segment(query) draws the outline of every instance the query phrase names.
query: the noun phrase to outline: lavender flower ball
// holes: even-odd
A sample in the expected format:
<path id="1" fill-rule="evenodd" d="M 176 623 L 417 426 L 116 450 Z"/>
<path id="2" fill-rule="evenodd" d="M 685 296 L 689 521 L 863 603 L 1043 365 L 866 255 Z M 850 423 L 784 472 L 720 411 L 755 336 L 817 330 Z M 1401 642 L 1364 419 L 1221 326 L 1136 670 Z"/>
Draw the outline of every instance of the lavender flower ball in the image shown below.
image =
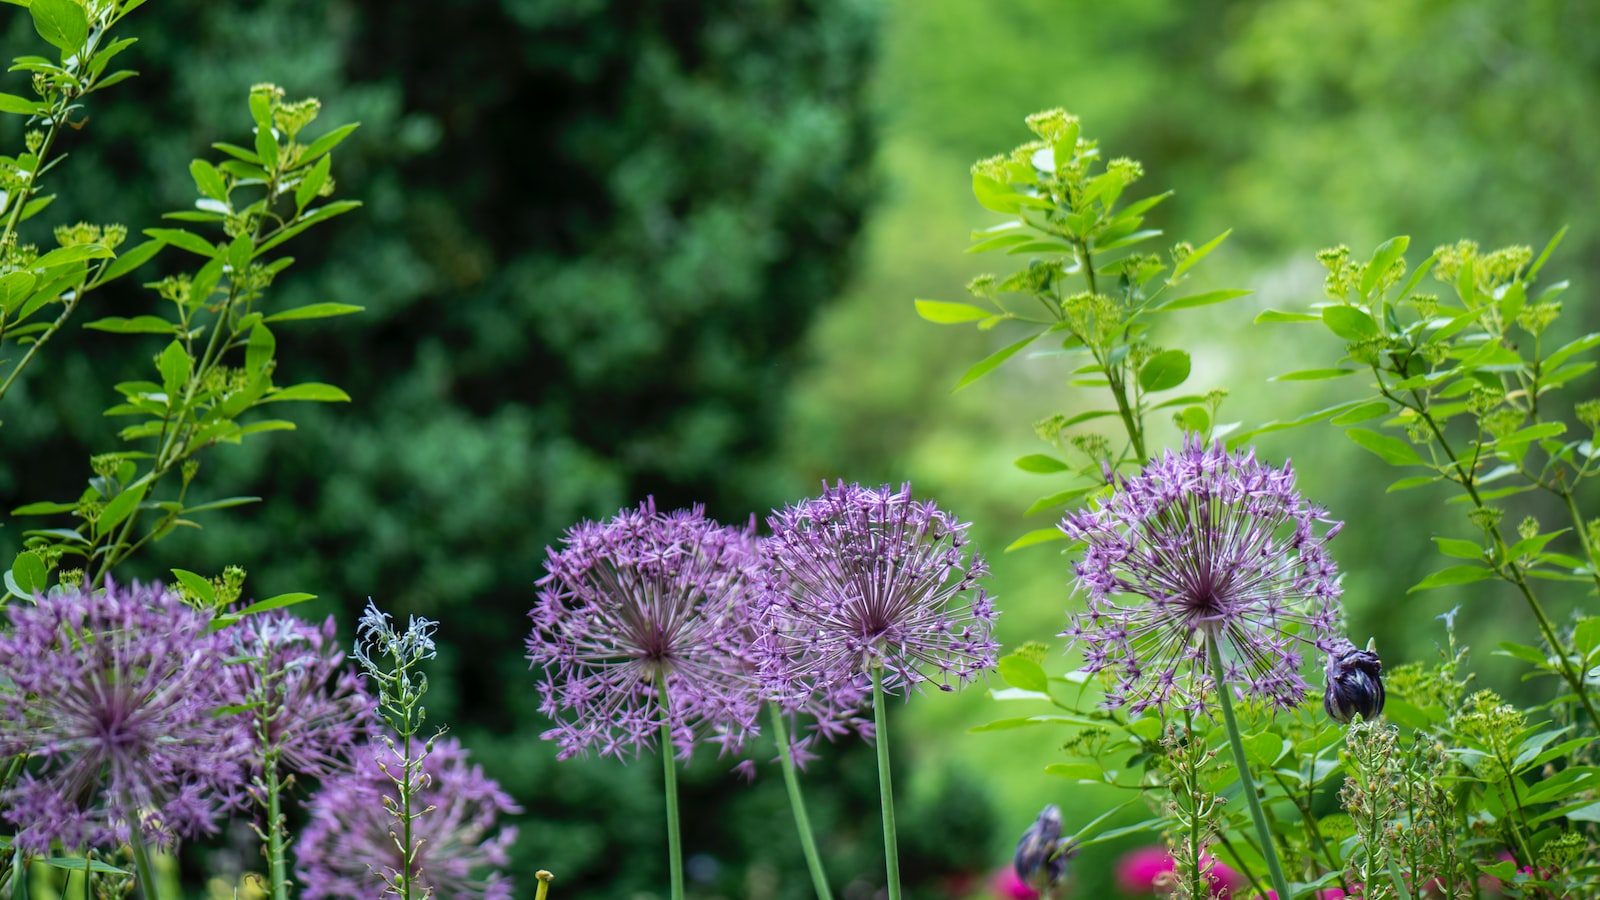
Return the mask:
<path id="1" fill-rule="evenodd" d="M 15 845 L 34 853 L 48 853 L 54 840 L 69 848 L 112 848 L 128 840 L 128 822 L 138 817 L 145 839 L 167 846 L 177 837 L 213 832 L 220 809 L 242 801 L 244 741 L 234 720 L 212 715 L 227 702 L 221 691 L 227 649 L 220 636 L 207 633 L 210 619 L 156 585 L 108 585 L 102 593 L 75 591 L 8 606 L 10 629 L 0 636 L 0 756 L 29 756 L 29 765 L 0 795 L 0 814 L 16 828 Z"/>
<path id="2" fill-rule="evenodd" d="M 698 739 L 708 737 L 732 751 L 753 731 L 761 704 L 751 672 L 749 639 L 744 627 L 754 562 L 753 530 L 724 527 L 706 517 L 700 507 L 662 515 L 650 500 L 603 523 L 583 522 L 568 531 L 561 550 L 549 549 L 527 645 L 529 663 L 543 669 L 541 711 L 558 723 L 541 737 L 559 742 L 559 759 L 593 751 L 622 759 L 654 746 L 665 722 L 679 757 L 687 758 Z"/>
<path id="3" fill-rule="evenodd" d="M 875 665 L 883 668 L 885 690 L 892 692 L 933 680 L 947 691 L 996 666 L 998 644 L 991 635 L 997 611 L 978 581 L 988 570 L 982 557 L 966 549 L 969 524 L 912 497 L 910 485 L 872 489 L 840 483 L 769 518 L 774 533 L 767 546 L 767 636 L 762 647 L 768 692 L 790 701 L 819 693 L 862 692 Z"/>
<path id="4" fill-rule="evenodd" d="M 1308 688 L 1301 674 L 1302 646 L 1332 653 L 1341 634 L 1338 572 L 1324 545 L 1341 527 L 1298 494 L 1290 467 L 1275 468 L 1195 439 L 1119 482 L 1110 498 L 1095 508 L 1072 513 L 1060 525 L 1064 533 L 1086 546 L 1075 570 L 1077 584 L 1088 591 L 1087 611 L 1072 615 L 1064 635 L 1083 653 L 1086 672 L 1111 674 L 1104 705 L 1137 713 L 1150 708 L 1202 712 L 1215 685 L 1206 667 L 1208 639 L 1220 645 L 1227 679 L 1246 696 L 1285 710 L 1300 706 Z M 1319 521 L 1331 525 L 1322 536 L 1315 530 Z"/>
<path id="5" fill-rule="evenodd" d="M 283 770 L 321 778 L 340 768 L 358 746 L 377 734 L 376 701 L 366 690 L 358 671 L 344 664 L 345 655 L 337 641 L 335 622 L 331 616 L 319 627 L 285 612 L 251 616 L 223 631 L 230 644 L 233 663 L 226 669 L 225 690 L 230 705 L 254 707 L 237 718 L 253 751 L 250 762 L 258 775 L 268 754 L 276 754 Z"/>
<path id="6" fill-rule="evenodd" d="M 413 794 L 412 810 L 423 811 L 413 822 L 413 843 L 421 848 L 410 873 L 417 897 L 431 896 L 443 900 L 512 900 L 513 884 L 498 868 L 509 864 L 508 850 L 517 835 L 515 826 L 496 827 L 500 816 L 522 811 L 478 765 L 469 764 L 469 752 L 454 738 L 436 740 L 420 765 L 420 789 Z M 363 746 L 355 755 L 355 768 L 329 776 L 307 802 L 309 820 L 293 844 L 304 900 L 345 900 L 388 895 L 389 879 L 405 870 L 396 836 L 401 827 L 384 803 L 399 805 L 399 791 L 394 779 L 404 770 L 401 756 L 381 739 Z M 421 751 L 422 741 L 412 740 L 412 753 Z"/>

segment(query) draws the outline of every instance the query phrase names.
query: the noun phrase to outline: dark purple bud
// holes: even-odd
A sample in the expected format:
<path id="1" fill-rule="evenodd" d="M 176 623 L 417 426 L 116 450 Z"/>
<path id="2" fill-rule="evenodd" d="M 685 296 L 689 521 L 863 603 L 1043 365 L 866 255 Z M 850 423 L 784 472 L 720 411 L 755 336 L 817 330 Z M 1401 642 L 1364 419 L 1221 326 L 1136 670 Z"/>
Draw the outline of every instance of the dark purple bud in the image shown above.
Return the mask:
<path id="1" fill-rule="evenodd" d="M 1365 720 L 1370 720 L 1381 714 L 1386 699 L 1381 679 L 1382 663 L 1369 642 L 1369 649 L 1359 649 L 1347 639 L 1339 639 L 1327 663 L 1324 707 L 1329 716 L 1339 723 L 1349 723 L 1357 713 Z"/>
<path id="2" fill-rule="evenodd" d="M 1014 864 L 1018 877 L 1025 883 L 1042 892 L 1063 880 L 1071 853 L 1070 840 L 1061 838 L 1062 820 L 1059 808 L 1052 804 L 1044 807 L 1036 820 L 1027 830 L 1019 841 L 1014 858 Z"/>

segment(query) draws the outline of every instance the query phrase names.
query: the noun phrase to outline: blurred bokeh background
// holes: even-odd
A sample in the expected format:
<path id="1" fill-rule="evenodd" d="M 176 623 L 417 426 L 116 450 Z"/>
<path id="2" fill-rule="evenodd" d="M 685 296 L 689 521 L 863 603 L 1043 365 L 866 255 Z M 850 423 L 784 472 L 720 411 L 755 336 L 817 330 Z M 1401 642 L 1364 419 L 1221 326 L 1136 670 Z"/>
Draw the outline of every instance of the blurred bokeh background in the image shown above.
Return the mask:
<path id="1" fill-rule="evenodd" d="M 1589 289 L 1599 283 L 1600 9 L 1579 0 L 1259 0 L 1126 0 L 1120 3 L 930 0 L 465 0 L 444 4 L 282 0 L 153 0 L 128 20 L 138 78 L 94 98 L 43 225 L 89 217 L 146 227 L 193 202 L 188 160 L 248 135 L 247 88 L 264 80 L 324 101 L 323 123 L 363 122 L 333 162 L 340 194 L 367 204 L 301 243 L 272 303 L 356 302 L 366 313 L 278 335 L 283 370 L 346 387 L 353 404 L 296 410 L 301 429 L 212 454 L 201 477 L 214 493 L 268 498 L 174 535 L 138 562 L 140 575 L 245 565 L 255 597 L 306 589 L 347 631 L 369 595 L 391 612 L 439 618 L 445 647 L 432 674 L 430 720 L 449 723 L 524 806 L 517 875 L 554 868 L 560 897 L 645 898 L 665 882 L 656 765 L 552 761 L 520 643 L 544 551 L 577 518 L 606 516 L 651 494 L 667 507 L 701 501 L 723 521 L 741 521 L 814 491 L 822 479 L 903 482 L 969 520 L 992 561 L 1006 644 L 1052 639 L 1073 601 L 1058 544 L 1001 554 L 1011 539 L 1051 521 L 1021 510 L 1063 484 L 1013 468 L 1014 458 L 1038 451 L 1034 420 L 1087 407 L 1059 359 L 1016 359 L 995 376 L 952 395 L 961 372 L 1008 337 L 919 321 L 912 298 L 961 299 L 968 278 L 1018 261 L 964 254 L 970 231 L 998 221 L 971 198 L 968 165 L 1026 140 L 1025 114 L 1064 105 L 1110 155 L 1141 159 L 1149 175 L 1129 196 L 1176 190 L 1151 218 L 1175 242 L 1235 233 L 1198 271 L 1199 286 L 1253 288 L 1253 296 L 1170 320 L 1159 340 L 1195 354 L 1194 388 L 1227 387 L 1222 419 L 1256 426 L 1350 397 L 1354 383 L 1269 384 L 1271 374 L 1338 360 L 1334 338 L 1250 321 L 1261 308 L 1300 308 L 1322 296 L 1316 249 L 1346 242 L 1360 259 L 1391 234 L 1411 234 L 1414 265 L 1445 241 L 1541 245 L 1564 224 L 1572 229 L 1543 277 L 1572 280 L 1565 333 L 1598 327 Z M 1490 654 L 1497 640 L 1535 641 L 1524 607 L 1497 582 L 1407 596 L 1406 588 L 1436 567 L 1430 535 L 1466 536 L 1469 525 L 1443 488 L 1385 495 L 1386 467 L 1326 425 L 1262 436 L 1262 455 L 1294 459 L 1304 490 L 1350 524 L 1336 542 L 1354 637 L 1375 636 L 1387 659 L 1428 658 L 1442 632 L 1434 617 L 1454 607 L 1484 683 L 1526 692 Z M 1043 775 L 1063 735 L 1031 730 L 968 735 L 970 726 L 1032 711 L 996 703 L 981 689 L 915 698 L 901 712 L 902 843 L 914 897 L 977 896 L 1043 802 L 1061 803 L 1072 828 L 1119 800 Z M 109 385 L 143 372 L 157 343 L 81 331 L 63 336 L 8 401 L 0 443 L 0 509 L 78 494 L 90 453 L 115 449 Z M 695 760 L 685 800 L 696 897 L 791 898 L 809 893 L 776 775 L 745 787 L 709 751 Z M 870 898 L 882 870 L 871 754 L 860 747 L 836 747 L 811 773 L 813 811 L 844 898 Z M 1074 896 L 1110 896 L 1106 874 L 1121 845 L 1081 858 Z M 118 284 L 86 318 L 156 312 L 154 294 Z M 22 9 L 3 22 L 10 55 L 38 41 Z M 0 529 L 2 558 L 12 554 L 22 522 Z M 1550 591 L 1563 615 L 1586 598 Z"/>

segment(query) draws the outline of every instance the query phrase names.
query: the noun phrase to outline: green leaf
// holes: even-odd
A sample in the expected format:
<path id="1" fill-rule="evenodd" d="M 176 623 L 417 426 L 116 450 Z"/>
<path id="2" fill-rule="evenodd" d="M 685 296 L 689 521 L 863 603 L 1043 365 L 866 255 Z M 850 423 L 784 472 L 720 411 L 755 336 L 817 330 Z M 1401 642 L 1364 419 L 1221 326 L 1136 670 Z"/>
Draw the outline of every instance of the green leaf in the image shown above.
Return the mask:
<path id="1" fill-rule="evenodd" d="M 257 155 L 261 158 L 264 168 L 270 171 L 276 167 L 279 159 L 279 146 L 277 140 L 269 126 L 259 124 L 255 131 L 254 144 Z"/>
<path id="2" fill-rule="evenodd" d="M 1275 323 L 1322 322 L 1321 316 L 1312 314 L 1282 311 L 1273 309 L 1267 309 L 1258 314 L 1253 321 L 1257 324 Z"/>
<path id="3" fill-rule="evenodd" d="M 1256 734 L 1245 735 L 1240 738 L 1248 757 L 1258 769 L 1270 770 L 1284 752 L 1284 738 L 1267 730 Z"/>
<path id="4" fill-rule="evenodd" d="M 1432 537 L 1441 553 L 1454 558 L 1467 559 L 1481 562 L 1485 559 L 1484 548 L 1472 541 L 1439 537 Z"/>
<path id="5" fill-rule="evenodd" d="M 1378 246 L 1361 277 L 1360 292 L 1363 296 L 1370 294 L 1384 274 L 1388 271 L 1395 261 L 1403 255 L 1409 244 L 1409 236 L 1397 236 L 1386 241 Z"/>
<path id="6" fill-rule="evenodd" d="M 32 293 L 38 279 L 33 273 L 19 271 L 10 273 L 0 278 L 0 312 L 11 313 L 23 304 Z"/>
<path id="7" fill-rule="evenodd" d="M 318 193 L 327 182 L 331 163 L 331 156 L 324 156 L 302 177 L 300 183 L 296 186 L 295 193 L 297 208 L 302 210 L 316 197 Z"/>
<path id="8" fill-rule="evenodd" d="M 43 558 L 37 553 L 25 550 L 17 555 L 10 570 L 11 580 L 7 582 L 8 587 L 12 585 L 21 592 L 20 596 L 30 598 L 36 594 L 44 592 L 48 585 L 48 571 Z"/>
<path id="9" fill-rule="evenodd" d="M 132 318 L 109 317 L 87 323 L 83 327 L 89 329 L 122 334 L 137 333 L 175 334 L 178 330 L 178 325 L 161 317 L 150 315 L 143 315 Z"/>
<path id="10" fill-rule="evenodd" d="M 27 115 L 39 115 L 47 109 L 40 103 L 28 100 L 22 97 L 6 93 L 0 93 L 0 112 Z"/>
<path id="11" fill-rule="evenodd" d="M 64 870 L 81 872 L 87 870 L 99 873 L 129 875 L 134 873 L 116 867 L 97 859 L 92 861 L 82 857 L 50 857 L 33 859 L 32 862 Z"/>
<path id="12" fill-rule="evenodd" d="M 1358 340 L 1374 336 L 1378 333 L 1376 324 L 1368 313 L 1354 306 L 1346 305 L 1333 305 L 1322 308 L 1322 318 L 1324 323 L 1336 336 L 1349 340 Z"/>
<path id="13" fill-rule="evenodd" d="M 59 248 L 39 257 L 31 268 L 42 270 L 57 268 L 90 259 L 110 258 L 115 255 L 111 250 L 98 243 L 88 243 Z"/>
<path id="14" fill-rule="evenodd" d="M 1536 278 L 1538 273 L 1556 248 L 1567 234 L 1569 226 L 1563 226 L 1552 238 L 1547 244 L 1536 260 L 1532 264 L 1524 277 L 1530 283 Z"/>
<path id="15" fill-rule="evenodd" d="M 148 240 L 121 254 L 100 273 L 96 285 L 104 284 L 137 268 L 152 258 L 166 243 L 159 240 Z"/>
<path id="16" fill-rule="evenodd" d="M 263 242 L 257 249 L 256 255 L 259 256 L 289 240 L 310 227 L 328 219 L 360 207 L 361 202 L 345 200 L 329 203 L 308 212 L 294 224 L 286 228 L 273 237 Z"/>
<path id="17" fill-rule="evenodd" d="M 162 376 L 164 389 L 169 397 L 177 397 L 181 389 L 190 377 L 192 360 L 181 341 L 174 339 L 165 349 L 157 360 L 158 368 Z"/>
<path id="18" fill-rule="evenodd" d="M 1031 531 L 1018 538 L 1005 548 L 1004 552 L 1008 553 L 1020 549 L 1042 543 L 1066 539 L 1066 534 L 1056 527 L 1050 527 Z"/>
<path id="19" fill-rule="evenodd" d="M 1204 434 L 1210 426 L 1210 415 L 1206 408 L 1199 406 L 1191 406 L 1182 410 L 1179 417 L 1185 429 L 1198 434 Z"/>
<path id="20" fill-rule="evenodd" d="M 927 321 L 942 324 L 953 324 L 979 320 L 989 318 L 993 313 L 976 306 L 965 303 L 916 299 L 915 303 L 917 314 Z"/>
<path id="21" fill-rule="evenodd" d="M 270 330 L 261 324 L 257 324 L 251 330 L 247 345 L 246 372 L 252 375 L 263 374 L 267 365 L 271 362 L 275 351 L 275 338 Z"/>
<path id="22" fill-rule="evenodd" d="M 998 665 L 999 674 L 1012 687 L 1049 694 L 1049 679 L 1042 667 L 1036 661 L 1014 654 L 1000 658 Z"/>
<path id="23" fill-rule="evenodd" d="M 138 482 L 115 496 L 103 507 L 94 527 L 97 537 L 104 537 L 133 512 L 142 501 L 148 488 L 148 483 Z"/>
<path id="24" fill-rule="evenodd" d="M 220 254 L 217 248 L 200 236 L 181 229 L 159 228 L 149 228 L 142 232 L 148 237 L 208 258 L 219 258 Z"/>
<path id="25" fill-rule="evenodd" d="M 1016 467 L 1024 471 L 1042 474 L 1050 474 L 1071 470 L 1067 464 L 1055 457 L 1043 454 L 1030 454 L 1017 459 L 1014 463 Z"/>
<path id="26" fill-rule="evenodd" d="M 1160 305 L 1155 309 L 1162 311 L 1192 308 L 1219 303 L 1250 294 L 1254 291 L 1242 289 L 1226 289 L 1211 291 L 1172 300 Z"/>
<path id="27" fill-rule="evenodd" d="M 1089 763 L 1056 763 L 1047 766 L 1044 770 L 1046 774 L 1075 780 L 1081 782 L 1087 781 L 1091 782 L 1106 783 L 1105 772 L 1097 765 Z"/>
<path id="28" fill-rule="evenodd" d="M 337 387 L 322 383 L 303 383 L 270 392 L 262 399 L 262 403 L 284 401 L 347 402 L 351 399 L 346 392 Z"/>
<path id="29" fill-rule="evenodd" d="M 72 0 L 32 0 L 29 7 L 35 27 L 41 37 L 61 50 L 63 59 L 80 53 L 89 33 L 89 25 L 83 7 Z"/>
<path id="30" fill-rule="evenodd" d="M 1342 377 L 1346 375 L 1353 374 L 1359 370 L 1339 368 L 1321 368 L 1295 371 L 1272 377 L 1268 381 L 1295 381 L 1322 380 Z"/>
<path id="31" fill-rule="evenodd" d="M 992 354 L 971 367 L 963 376 L 952 391 L 957 391 L 973 383 L 988 374 L 1038 338 L 1041 334 L 1034 334 L 1008 346 Z"/>
<path id="32" fill-rule="evenodd" d="M 1096 486 L 1087 488 L 1078 488 L 1060 492 L 1039 498 L 1030 505 L 1024 514 L 1029 515 L 1048 509 L 1065 504 L 1099 490 Z"/>
<path id="33" fill-rule="evenodd" d="M 1170 282 L 1175 280 L 1203 259 L 1225 240 L 1231 233 L 1231 228 L 1195 250 L 1182 260 L 1176 263 Z"/>
<path id="34" fill-rule="evenodd" d="M 358 128 L 360 123 L 350 123 L 338 127 L 315 140 L 303 150 L 299 158 L 301 164 L 306 164 L 329 152 Z"/>
<path id="35" fill-rule="evenodd" d="M 1166 350 L 1149 359 L 1141 368 L 1138 375 L 1141 388 L 1148 393 L 1175 388 L 1186 381 L 1191 371 L 1191 361 L 1188 354 L 1181 350 Z"/>
<path id="36" fill-rule="evenodd" d="M 219 170 L 209 162 L 203 159 L 196 159 L 191 162 L 190 171 L 201 194 L 217 201 L 226 202 L 228 194 L 225 180 Z"/>
<path id="37" fill-rule="evenodd" d="M 1440 480 L 1440 476 L 1414 476 L 1397 480 L 1387 487 L 1386 493 L 1390 493 L 1430 484 Z"/>
<path id="38" fill-rule="evenodd" d="M 1389 411 L 1390 407 L 1387 402 L 1380 400 L 1373 400 L 1364 403 L 1330 420 L 1332 424 L 1342 426 L 1354 424 L 1384 415 Z"/>
<path id="39" fill-rule="evenodd" d="M 186 515 L 199 512 L 233 507 L 261 501 L 261 497 L 247 496 L 236 496 L 184 508 L 182 513 Z"/>
<path id="40" fill-rule="evenodd" d="M 1344 432 L 1354 442 L 1377 455 L 1390 465 L 1426 464 L 1409 443 L 1399 439 L 1366 429 L 1350 428 Z"/>
<path id="41" fill-rule="evenodd" d="M 253 603 L 239 611 L 239 615 L 248 615 L 260 612 L 286 607 L 310 600 L 315 599 L 317 595 L 306 593 L 285 593 Z"/>
<path id="42" fill-rule="evenodd" d="M 1600 332 L 1588 334 L 1565 345 L 1553 352 L 1541 362 L 1541 367 L 1546 370 L 1551 370 L 1559 367 L 1562 362 L 1575 354 L 1589 349 L 1600 343 Z"/>
<path id="43" fill-rule="evenodd" d="M 1008 214 L 1017 214 L 1020 210 L 1021 204 L 1017 194 L 1011 187 L 982 174 L 974 173 L 972 177 L 972 187 L 974 195 L 981 205 L 993 211 Z"/>
<path id="44" fill-rule="evenodd" d="M 11 515 L 15 516 L 30 515 L 47 515 L 71 512 L 77 508 L 77 504 L 42 501 L 24 505 L 11 511 Z"/>
<path id="45" fill-rule="evenodd" d="M 978 733 L 998 731 L 1049 724 L 1066 725 L 1103 726 L 1105 722 L 1079 716 L 1051 714 L 1001 719 L 968 729 L 968 733 Z M 1015 689 L 991 690 L 995 700 L 1025 699 L 1030 700 L 1051 700 L 1050 696 L 1044 693 Z"/>
<path id="46" fill-rule="evenodd" d="M 237 236 L 227 247 L 225 258 L 235 278 L 242 278 L 252 258 L 252 252 L 254 248 L 254 242 L 250 234 L 246 233 Z"/>
<path id="47" fill-rule="evenodd" d="M 170 570 L 180 583 L 209 607 L 216 606 L 215 588 L 210 581 L 194 572 L 182 569 L 174 568 Z"/>
<path id="48" fill-rule="evenodd" d="M 1466 584 L 1494 577 L 1494 571 L 1480 566 L 1459 565 L 1450 567 L 1430 574 L 1420 582 L 1408 589 L 1407 594 L 1440 587 Z"/>

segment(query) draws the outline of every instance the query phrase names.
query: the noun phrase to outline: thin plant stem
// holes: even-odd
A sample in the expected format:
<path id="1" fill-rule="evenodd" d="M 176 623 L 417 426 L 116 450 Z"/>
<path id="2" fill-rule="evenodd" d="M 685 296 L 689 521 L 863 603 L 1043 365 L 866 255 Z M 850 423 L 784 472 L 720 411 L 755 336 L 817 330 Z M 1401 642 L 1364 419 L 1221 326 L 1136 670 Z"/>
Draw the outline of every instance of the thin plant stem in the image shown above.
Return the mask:
<path id="1" fill-rule="evenodd" d="M 284 838 L 284 821 L 281 806 L 281 796 L 282 787 L 277 770 L 277 759 L 269 759 L 266 768 L 268 803 L 267 847 L 270 876 L 272 880 L 272 897 L 276 900 L 288 900 L 287 876 Z"/>
<path id="2" fill-rule="evenodd" d="M 404 783 L 399 786 L 399 792 L 401 803 L 403 840 L 402 861 L 405 869 L 401 876 L 402 897 L 406 900 L 413 900 L 413 878 L 416 849 L 413 840 L 413 817 L 412 809 L 415 763 L 411 750 L 412 735 L 408 733 L 403 735 L 404 758 L 402 768 Z"/>
<path id="3" fill-rule="evenodd" d="M 555 876 L 547 870 L 538 870 L 535 875 L 538 884 L 536 890 L 535 900 L 546 900 L 549 890 L 549 886 Z"/>
<path id="4" fill-rule="evenodd" d="M 883 676 L 883 667 L 881 662 L 872 666 L 873 697 L 875 732 L 886 861 L 888 899 L 900 900 L 901 896 L 896 828 L 893 805 L 887 721 L 882 682 Z"/>
<path id="5" fill-rule="evenodd" d="M 138 808 L 132 801 L 131 797 L 125 795 L 123 799 L 124 810 L 128 820 L 129 845 L 134 862 L 136 877 L 140 892 L 144 900 L 159 900 L 160 896 L 149 851 L 143 839 Z"/>
<path id="6" fill-rule="evenodd" d="M 1276 847 L 1262 807 L 1244 749 L 1222 663 L 1220 649 L 1214 635 L 1208 634 L 1206 640 L 1210 665 L 1218 694 L 1218 698 L 1236 767 L 1254 824 L 1261 842 L 1261 851 L 1268 865 L 1269 875 L 1278 897 L 1284 900 L 1291 897 Z"/>
<path id="7" fill-rule="evenodd" d="M 663 763 L 665 803 L 668 834 L 671 900 L 684 900 L 684 878 L 677 782 L 670 725 L 666 715 L 667 697 L 664 678 L 658 685 L 663 715 L 661 726 L 661 756 Z"/>
<path id="8" fill-rule="evenodd" d="M 818 900 L 833 900 L 815 842 L 796 773 L 783 714 L 775 703 L 769 705 L 779 757 L 799 836 Z"/>

